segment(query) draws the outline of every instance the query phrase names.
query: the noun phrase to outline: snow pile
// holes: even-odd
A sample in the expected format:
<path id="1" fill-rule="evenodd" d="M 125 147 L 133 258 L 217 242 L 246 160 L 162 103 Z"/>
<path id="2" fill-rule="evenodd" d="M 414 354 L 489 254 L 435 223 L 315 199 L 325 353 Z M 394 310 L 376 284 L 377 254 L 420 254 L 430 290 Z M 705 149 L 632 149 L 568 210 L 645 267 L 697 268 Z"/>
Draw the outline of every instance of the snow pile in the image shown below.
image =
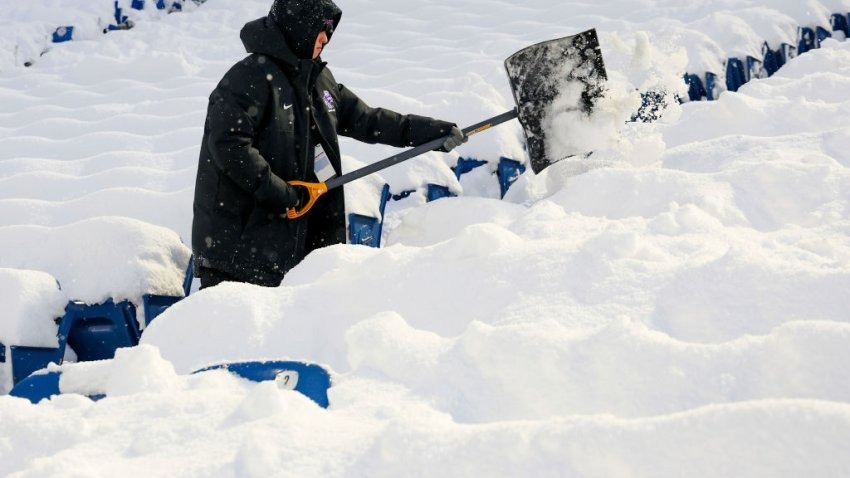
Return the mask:
<path id="1" fill-rule="evenodd" d="M 0 267 L 44 271 L 55 277 L 67 297 L 93 304 L 102 302 L 111 297 L 117 301 L 128 299 L 139 305 L 143 294 L 182 296 L 184 275 L 191 252 L 174 232 L 133 219 L 116 217 L 101 217 L 54 228 L 39 226 L 16 226 L 0 227 Z"/>
<path id="2" fill-rule="evenodd" d="M 20 345 L 40 347 L 57 347 L 58 343 L 56 338 L 57 326 L 53 319 L 63 316 L 65 306 L 68 302 L 67 296 L 60 290 L 56 281 L 52 276 L 43 272 L 0 268 L 0 303 L 4 309 L 0 321 L 0 353 L 10 357 L 9 349 L 1 349 L 12 345 Z M 0 365 L 0 394 L 8 393 L 12 386 L 11 359 Z"/>

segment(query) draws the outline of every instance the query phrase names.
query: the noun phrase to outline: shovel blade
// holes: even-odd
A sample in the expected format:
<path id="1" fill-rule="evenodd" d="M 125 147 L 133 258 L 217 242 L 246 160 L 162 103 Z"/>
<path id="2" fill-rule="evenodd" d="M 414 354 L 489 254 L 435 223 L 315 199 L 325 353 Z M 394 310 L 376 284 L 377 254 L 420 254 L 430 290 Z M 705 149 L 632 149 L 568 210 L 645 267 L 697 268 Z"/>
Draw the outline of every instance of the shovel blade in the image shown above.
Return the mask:
<path id="1" fill-rule="evenodd" d="M 567 104 L 566 110 L 574 109 L 590 115 L 597 99 L 602 96 L 604 84 L 607 77 L 597 36 L 596 30 L 592 29 L 575 35 L 539 43 L 519 51 L 504 61 L 517 106 L 519 119 L 524 131 L 532 168 L 537 173 L 564 157 L 553 158 L 547 155 L 546 140 L 546 120 L 556 99 L 560 97 L 559 110 L 564 110 L 563 98 L 574 98 L 574 104 Z M 566 156 L 589 153 L 585 151 L 576 151 Z"/>

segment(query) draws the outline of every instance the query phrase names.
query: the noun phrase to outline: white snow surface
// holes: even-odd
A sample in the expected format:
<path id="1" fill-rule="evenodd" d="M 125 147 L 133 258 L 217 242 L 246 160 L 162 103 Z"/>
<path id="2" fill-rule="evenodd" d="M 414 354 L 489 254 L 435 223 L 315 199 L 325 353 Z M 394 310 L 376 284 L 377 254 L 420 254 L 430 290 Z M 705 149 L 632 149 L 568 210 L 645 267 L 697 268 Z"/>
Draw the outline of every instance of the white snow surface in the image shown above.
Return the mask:
<path id="1" fill-rule="evenodd" d="M 849 0 L 677 1 L 612 2 L 436 0 L 418 4 L 369 0 L 339 0 L 344 18 L 325 55 L 338 78 L 371 104 L 471 124 L 513 106 L 501 61 L 528 44 L 597 27 L 614 91 L 600 129 L 576 129 L 597 148 L 589 159 L 560 161 L 536 176 L 529 171 L 500 200 L 492 173 L 500 156 L 523 159 L 521 129 L 512 122 L 477 136 L 450 155 L 431 153 L 346 188 L 350 211 L 376 214 L 378 189 L 386 179 L 395 193 L 436 182 L 465 195 L 425 204 L 421 193 L 390 205 L 382 250 L 343 244 L 316 251 L 289 273 L 278 289 L 228 283 L 193 294 L 169 309 L 146 329 L 139 347 L 120 350 L 115 360 L 63 365 L 62 390 L 108 395 L 97 403 L 71 392 L 37 404 L 0 395 L 0 476 L 697 476 L 848 476 L 850 469 L 850 206 L 850 43 L 832 40 L 786 65 L 774 76 L 722 94 L 719 100 L 671 107 L 659 123 L 614 125 L 638 89 L 681 90 L 683 72 L 719 71 L 724 57 L 758 51 L 763 40 L 793 42 L 796 25 L 827 25 L 828 13 L 850 11 Z M 57 45 L 25 69 L 6 46 L 41 50 L 45 35 L 63 18 L 97 23 L 96 1 L 6 2 L 0 10 L 0 305 L 0 340 L 51 343 L 49 324 L 68 299 L 136 298 L 143 293 L 177 293 L 188 248 L 194 175 L 208 94 L 226 69 L 244 55 L 237 32 L 245 22 L 267 13 L 268 0 L 208 1 L 183 13 L 136 12 L 136 28 Z M 255 384 L 221 371 L 188 374 L 211 363 L 269 358 L 318 362 L 333 371 L 329 410 L 272 383 Z M 394 149 L 344 141 L 345 168 L 352 169 L 393 153 Z M 490 161 L 457 182 L 449 168 L 460 154 Z M 577 137 L 566 121 L 553 130 L 565 145 Z"/>

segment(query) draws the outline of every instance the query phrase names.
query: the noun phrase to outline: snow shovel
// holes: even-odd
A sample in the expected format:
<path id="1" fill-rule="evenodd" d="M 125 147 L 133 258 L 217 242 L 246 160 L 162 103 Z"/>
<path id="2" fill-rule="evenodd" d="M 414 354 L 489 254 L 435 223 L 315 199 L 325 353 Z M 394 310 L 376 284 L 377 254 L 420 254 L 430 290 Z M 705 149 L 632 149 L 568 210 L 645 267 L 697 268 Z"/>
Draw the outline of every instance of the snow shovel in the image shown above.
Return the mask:
<path id="1" fill-rule="evenodd" d="M 524 131 L 532 168 L 536 174 L 558 160 L 586 152 L 578 151 L 559 158 L 550 158 L 546 153 L 545 120 L 552 110 L 551 105 L 565 90 L 580 91 L 575 105 L 560 106 L 560 111 L 580 111 L 590 114 L 597 99 L 603 94 L 604 82 L 607 78 L 595 28 L 575 35 L 539 43 L 520 50 L 505 60 L 505 65 L 517 107 L 511 110 L 465 128 L 461 131 L 468 137 L 515 118 L 519 119 Z M 306 187 L 309 192 L 309 200 L 301 210 L 290 210 L 286 215 L 291 219 L 301 217 L 311 209 L 320 196 L 332 189 L 438 148 L 443 144 L 448 136 L 429 142 L 343 175 L 334 177 L 325 182 L 315 183 L 300 181 L 290 181 L 289 185 Z"/>

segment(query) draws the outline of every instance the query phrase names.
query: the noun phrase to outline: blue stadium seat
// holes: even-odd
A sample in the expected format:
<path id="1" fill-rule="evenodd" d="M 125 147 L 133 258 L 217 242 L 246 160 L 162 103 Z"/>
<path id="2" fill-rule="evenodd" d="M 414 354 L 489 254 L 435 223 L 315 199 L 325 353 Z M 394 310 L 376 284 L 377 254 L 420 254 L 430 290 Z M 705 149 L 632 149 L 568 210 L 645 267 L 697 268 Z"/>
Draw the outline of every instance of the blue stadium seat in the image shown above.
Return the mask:
<path id="1" fill-rule="evenodd" d="M 850 14 L 846 15 L 838 13 L 832 15 L 830 19 L 831 27 L 833 32 L 839 31 L 843 32 L 846 38 L 850 38 L 850 21 L 848 21 L 850 18 Z"/>
<path id="2" fill-rule="evenodd" d="M 61 364 L 64 352 L 57 348 L 32 347 L 28 346 L 10 346 L 13 384 L 17 384 L 35 372 L 44 368 L 51 363 Z"/>
<path id="3" fill-rule="evenodd" d="M 706 96 L 707 100 L 712 101 L 718 99 L 719 93 L 717 89 L 717 74 L 710 72 L 706 72 L 705 77 L 706 79 L 705 84 L 706 92 Z"/>
<path id="4" fill-rule="evenodd" d="M 752 81 L 750 80 L 761 78 L 767 76 L 763 74 L 763 61 L 756 58 L 748 55 L 745 60 L 747 81 Z"/>
<path id="5" fill-rule="evenodd" d="M 46 398 L 60 394 L 59 383 L 61 373 L 55 371 L 42 374 L 28 376 L 16 383 L 9 393 L 10 396 L 26 399 L 35 404 Z"/>
<path id="6" fill-rule="evenodd" d="M 524 173 L 526 169 L 520 162 L 507 158 L 501 156 L 497 169 L 497 174 L 499 181 L 501 193 L 501 197 L 504 197 L 511 185 L 518 179 L 520 175 Z"/>
<path id="7" fill-rule="evenodd" d="M 706 91 L 702 81 L 698 75 L 694 74 L 686 74 L 684 76 L 684 80 L 688 87 L 688 97 L 690 101 L 699 101 L 706 97 Z"/>
<path id="8" fill-rule="evenodd" d="M 427 201 L 430 202 L 442 198 L 456 196 L 451 192 L 448 187 L 434 184 L 428 184 L 426 193 Z"/>
<path id="9" fill-rule="evenodd" d="M 145 0 L 132 0 L 131 4 L 131 8 L 138 10 L 144 10 Z"/>
<path id="10" fill-rule="evenodd" d="M 5 363 L 6 361 L 6 349 L 5 345 L 1 342 L 0 343 L 0 363 Z"/>
<path id="11" fill-rule="evenodd" d="M 65 355 L 65 350 L 69 345 L 76 354 L 79 361 L 102 360 L 112 358 L 117 348 L 134 346 L 138 344 L 140 333 L 136 319 L 136 307 L 128 301 L 117 303 L 110 299 L 101 304 L 91 305 L 76 301 L 70 302 L 66 307 L 57 332 L 58 348 L 52 348 L 25 346 L 10 346 L 13 378 L 13 383 L 17 384 L 36 371 L 43 369 L 51 362 L 61 364 Z"/>
<path id="12" fill-rule="evenodd" d="M 771 76 L 783 66 L 784 60 L 780 50 L 772 50 L 766 41 L 762 46 L 763 62 L 763 70 L 768 77 Z"/>
<path id="13" fill-rule="evenodd" d="M 377 218 L 353 213 L 349 215 L 349 237 L 350 243 L 355 244 L 366 245 L 372 247 L 380 247 L 383 219 L 387 202 L 393 197 L 390 192 L 389 185 L 384 185 L 381 192 L 380 207 L 379 206 L 381 218 Z"/>
<path id="14" fill-rule="evenodd" d="M 198 370 L 192 373 L 200 373 L 213 370 L 225 370 L 244 378 L 255 382 L 274 381 L 282 388 L 293 390 L 303 394 L 323 408 L 327 408 L 329 404 L 327 391 L 332 384 L 330 374 L 324 368 L 319 365 L 293 361 L 254 361 L 216 365 Z"/>
<path id="15" fill-rule="evenodd" d="M 408 190 L 404 191 L 400 192 L 402 193 L 394 194 L 391 196 L 392 200 L 398 201 L 406 198 L 416 192 L 416 190 Z"/>
<path id="16" fill-rule="evenodd" d="M 190 295 L 192 283 L 194 277 L 193 268 L 193 256 L 190 256 L 184 277 L 183 286 L 184 296 L 168 296 L 149 294 L 143 295 L 144 313 L 145 326 L 149 325 L 154 319 L 168 308 L 186 297 Z"/>
<path id="17" fill-rule="evenodd" d="M 124 15 L 122 8 L 120 8 L 118 0 L 114 0 L 114 16 L 115 24 L 109 24 L 104 31 L 104 33 L 111 31 L 121 30 L 125 30 L 129 29 L 133 27 L 133 23 L 129 20 L 128 16 Z"/>
<path id="18" fill-rule="evenodd" d="M 134 346 L 138 344 L 140 333 L 136 319 L 136 308 L 130 301 L 115 303 L 111 298 L 102 304 L 90 305 L 75 301 L 69 302 L 59 328 L 59 348 L 64 353 L 64 345 L 71 346 L 80 361 L 100 360 L 113 358 L 117 348 Z"/>
<path id="19" fill-rule="evenodd" d="M 748 81 L 747 76 L 747 70 L 743 61 L 735 57 L 727 59 L 726 72 L 726 86 L 728 91 L 736 91 Z"/>
<path id="20" fill-rule="evenodd" d="M 802 54 L 807 52 L 817 47 L 815 31 L 813 29 L 806 27 L 799 27 L 798 30 L 798 34 L 797 55 Z"/>
<path id="21" fill-rule="evenodd" d="M 60 386 L 61 371 L 52 371 L 29 376 L 15 385 L 10 392 L 9 395 L 29 400 L 31 403 L 36 404 L 42 400 L 61 394 Z M 105 398 L 105 394 L 95 394 L 86 396 L 95 401 Z"/>
<path id="22" fill-rule="evenodd" d="M 462 175 L 467 173 L 479 167 L 487 164 L 488 161 L 469 158 L 459 157 L 456 166 L 452 168 L 454 172 L 457 179 L 459 180 Z"/>
<path id="23" fill-rule="evenodd" d="M 149 325 L 157 316 L 161 315 L 164 311 L 184 298 L 184 297 L 171 296 L 153 295 L 147 294 L 143 296 L 144 314 L 145 326 Z"/>
<path id="24" fill-rule="evenodd" d="M 786 43 L 782 43 L 780 47 L 780 52 L 782 60 L 783 65 L 787 63 L 797 56 L 797 48 L 794 46 Z"/>
<path id="25" fill-rule="evenodd" d="M 332 384 L 332 380 L 328 371 L 319 365 L 293 361 L 251 361 L 216 365 L 192 372 L 199 373 L 214 370 L 224 370 L 243 378 L 254 382 L 275 381 L 281 389 L 293 390 L 306 396 L 323 408 L 327 408 L 329 404 L 328 391 Z M 9 394 L 16 397 L 26 399 L 35 404 L 44 399 L 61 394 L 60 386 L 61 370 L 57 370 L 29 376 L 17 383 L 12 389 Z M 105 397 L 103 393 L 87 395 L 91 399 L 96 401 Z"/>
<path id="26" fill-rule="evenodd" d="M 70 41 L 73 39 L 74 26 L 63 26 L 57 28 L 52 35 L 52 43 L 60 43 Z"/>
<path id="27" fill-rule="evenodd" d="M 833 37 L 830 31 L 822 27 L 818 26 L 815 31 L 816 43 L 816 48 L 820 48 L 822 42 L 829 38 Z"/>

